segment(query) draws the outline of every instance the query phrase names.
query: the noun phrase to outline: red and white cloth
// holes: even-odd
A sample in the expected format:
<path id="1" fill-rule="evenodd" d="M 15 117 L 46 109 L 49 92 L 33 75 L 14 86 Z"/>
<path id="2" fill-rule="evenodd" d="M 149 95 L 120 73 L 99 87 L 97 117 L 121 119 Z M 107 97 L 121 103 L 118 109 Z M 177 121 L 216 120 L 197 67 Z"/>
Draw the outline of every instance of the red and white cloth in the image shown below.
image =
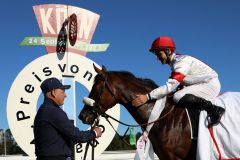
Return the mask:
<path id="1" fill-rule="evenodd" d="M 205 111 L 201 112 L 200 117 L 199 124 L 198 141 L 198 145 L 197 160 L 240 160 L 240 92 L 227 92 L 217 97 L 214 103 L 215 104 L 222 107 L 226 109 L 224 114 L 221 119 L 221 123 L 213 128 L 209 129 L 206 126 L 206 117 L 207 113 Z"/>

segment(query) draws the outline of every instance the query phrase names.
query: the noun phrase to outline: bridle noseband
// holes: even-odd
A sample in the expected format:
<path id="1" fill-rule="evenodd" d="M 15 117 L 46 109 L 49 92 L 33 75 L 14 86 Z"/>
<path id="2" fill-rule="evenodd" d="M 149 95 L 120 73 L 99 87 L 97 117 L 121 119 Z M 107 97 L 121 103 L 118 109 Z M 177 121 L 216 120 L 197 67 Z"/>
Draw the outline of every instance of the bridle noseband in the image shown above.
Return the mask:
<path id="1" fill-rule="evenodd" d="M 101 115 L 102 116 L 106 115 L 105 114 L 105 112 L 103 110 L 104 106 L 101 104 L 102 96 L 104 90 L 107 89 L 115 100 L 116 100 L 116 98 L 112 89 L 109 83 L 107 73 L 103 74 L 99 74 L 100 77 L 103 82 L 103 86 L 100 91 L 99 94 L 98 98 L 99 99 L 95 100 L 95 105 L 93 107 L 93 112 L 99 116 Z"/>

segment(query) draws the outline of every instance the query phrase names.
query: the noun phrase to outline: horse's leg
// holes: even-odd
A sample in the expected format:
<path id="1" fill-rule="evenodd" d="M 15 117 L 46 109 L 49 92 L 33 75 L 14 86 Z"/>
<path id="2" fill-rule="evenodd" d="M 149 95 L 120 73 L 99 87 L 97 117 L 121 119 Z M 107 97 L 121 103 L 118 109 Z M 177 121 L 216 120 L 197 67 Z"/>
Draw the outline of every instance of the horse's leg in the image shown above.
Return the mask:
<path id="1" fill-rule="evenodd" d="M 186 159 L 182 157 L 182 156 L 177 153 L 176 152 L 176 151 L 166 148 L 163 148 L 160 150 L 159 151 L 160 147 L 159 145 L 155 150 L 154 148 L 154 151 L 160 160 L 186 160 Z M 189 158 L 188 160 L 190 160 Z M 193 160 L 192 158 L 191 160 Z"/>
<path id="2" fill-rule="evenodd" d="M 189 138 L 188 140 L 185 139 L 184 145 L 180 145 L 183 144 L 179 142 L 179 146 L 177 143 L 176 145 L 172 145 L 173 143 L 170 144 L 163 147 L 163 150 L 166 155 L 166 160 L 195 160 L 195 155 L 191 154 L 188 154 L 191 149 L 190 150 L 191 146 L 191 142 Z"/>
<path id="3" fill-rule="evenodd" d="M 185 147 L 181 146 L 180 148 L 180 146 L 176 146 L 174 147 L 170 146 L 170 148 L 162 148 L 165 155 L 164 159 L 163 160 L 196 160 L 196 154 L 197 140 L 192 140 L 192 142 L 186 142 Z M 183 153 L 187 151 L 190 151 L 186 154 L 188 155 L 182 156 L 184 155 Z M 161 158 L 159 159 L 162 160 Z"/>
<path id="4" fill-rule="evenodd" d="M 173 137 L 169 137 L 166 135 L 158 134 L 157 137 L 155 133 L 153 137 L 153 131 L 152 133 L 151 131 L 152 135 L 149 137 L 152 143 L 154 150 L 154 151 L 160 160 L 185 160 L 185 155 L 186 149 L 189 146 L 191 146 L 187 144 L 189 143 L 184 142 L 186 148 L 185 148 L 182 146 L 178 144 L 181 142 L 177 142 Z M 181 143 L 182 145 L 182 142 Z"/>
<path id="5" fill-rule="evenodd" d="M 151 136 L 149 135 L 150 140 L 152 144 L 155 154 L 157 155 L 160 160 L 167 160 L 167 156 L 162 147 L 161 143 L 159 143 L 159 141 L 157 137 L 153 136 Z"/>

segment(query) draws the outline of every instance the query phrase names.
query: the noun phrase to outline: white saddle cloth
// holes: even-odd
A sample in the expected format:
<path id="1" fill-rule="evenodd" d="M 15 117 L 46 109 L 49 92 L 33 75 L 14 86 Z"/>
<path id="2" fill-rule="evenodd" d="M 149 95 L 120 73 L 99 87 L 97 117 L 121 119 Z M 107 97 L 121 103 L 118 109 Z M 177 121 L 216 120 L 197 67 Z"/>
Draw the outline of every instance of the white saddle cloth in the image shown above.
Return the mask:
<path id="1" fill-rule="evenodd" d="M 197 160 L 240 160 L 240 92 L 227 92 L 217 97 L 214 103 L 215 104 L 222 107 L 226 109 L 224 114 L 221 119 L 221 123 L 219 125 L 215 126 L 211 129 L 206 128 L 206 119 L 207 113 L 204 111 L 201 112 L 199 121 L 198 144 Z"/>

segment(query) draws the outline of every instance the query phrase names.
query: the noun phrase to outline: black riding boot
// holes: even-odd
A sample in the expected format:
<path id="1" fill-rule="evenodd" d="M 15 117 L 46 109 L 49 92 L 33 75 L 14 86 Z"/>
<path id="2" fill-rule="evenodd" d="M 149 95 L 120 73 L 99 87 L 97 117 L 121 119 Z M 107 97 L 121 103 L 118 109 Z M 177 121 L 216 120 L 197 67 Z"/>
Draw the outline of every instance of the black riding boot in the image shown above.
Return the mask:
<path id="1" fill-rule="evenodd" d="M 200 97 L 198 97 L 192 94 L 187 94 L 181 98 L 178 103 L 179 105 L 183 105 L 184 106 L 198 109 L 202 110 L 206 110 L 208 115 L 207 118 L 210 121 L 208 127 L 212 127 L 214 125 L 218 125 L 223 114 L 224 114 L 225 110 L 224 108 L 214 105 L 211 102 L 204 99 Z"/>

